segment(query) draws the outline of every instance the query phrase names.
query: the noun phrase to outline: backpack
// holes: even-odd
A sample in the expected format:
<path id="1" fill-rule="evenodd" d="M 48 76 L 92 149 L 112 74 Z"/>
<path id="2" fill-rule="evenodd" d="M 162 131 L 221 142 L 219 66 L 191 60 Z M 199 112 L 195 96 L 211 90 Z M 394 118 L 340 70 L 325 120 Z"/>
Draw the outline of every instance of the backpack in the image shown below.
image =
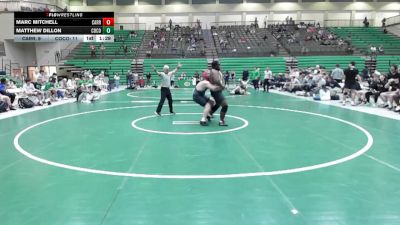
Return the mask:
<path id="1" fill-rule="evenodd" d="M 22 98 L 18 99 L 18 104 L 20 108 L 31 108 L 35 105 L 34 102 L 33 103 L 30 99 L 26 98 Z"/>
<path id="2" fill-rule="evenodd" d="M 40 101 L 38 98 L 39 97 L 33 96 L 29 96 L 28 99 L 33 102 L 35 106 L 39 105 Z"/>
<path id="3" fill-rule="evenodd" d="M 2 112 L 6 112 L 8 107 L 8 104 L 6 102 L 2 101 L 0 101 L 0 114 Z"/>

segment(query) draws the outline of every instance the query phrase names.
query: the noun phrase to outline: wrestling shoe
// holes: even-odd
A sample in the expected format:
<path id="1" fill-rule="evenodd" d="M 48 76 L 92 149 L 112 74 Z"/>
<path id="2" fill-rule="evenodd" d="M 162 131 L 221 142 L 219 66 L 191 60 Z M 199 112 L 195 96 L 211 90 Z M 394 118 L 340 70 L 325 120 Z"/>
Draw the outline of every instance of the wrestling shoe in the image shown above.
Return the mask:
<path id="1" fill-rule="evenodd" d="M 154 112 L 155 115 L 160 116 L 162 115 L 158 112 Z"/>
<path id="2" fill-rule="evenodd" d="M 174 112 L 170 112 L 171 115 L 176 115 L 176 113 Z"/>
<path id="3" fill-rule="evenodd" d="M 224 122 L 226 121 L 220 121 L 219 124 L 219 126 L 229 126 Z"/>
<path id="4" fill-rule="evenodd" d="M 206 121 L 200 121 L 200 125 L 204 126 L 208 126 L 208 122 Z"/>

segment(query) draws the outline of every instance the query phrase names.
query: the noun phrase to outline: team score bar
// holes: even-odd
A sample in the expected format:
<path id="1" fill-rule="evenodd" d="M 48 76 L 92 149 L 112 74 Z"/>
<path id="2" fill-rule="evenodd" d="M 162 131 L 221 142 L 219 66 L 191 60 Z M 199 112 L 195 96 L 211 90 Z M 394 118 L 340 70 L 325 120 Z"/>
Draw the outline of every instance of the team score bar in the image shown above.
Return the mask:
<path id="1" fill-rule="evenodd" d="M 42 34 L 53 35 L 77 35 L 98 34 L 114 34 L 114 27 L 100 26 L 75 27 L 73 26 L 64 26 L 62 27 L 15 27 L 15 31 L 14 34 L 17 35 L 38 35 Z"/>
<path id="2" fill-rule="evenodd" d="M 17 27 L 52 27 L 73 26 L 77 27 L 88 26 L 114 26 L 114 18 L 82 19 L 71 19 L 61 18 L 53 19 L 43 18 L 45 19 L 39 18 L 24 18 L 22 19 L 15 19 L 14 26 Z"/>
<path id="3" fill-rule="evenodd" d="M 14 37 L 15 42 L 114 42 L 114 36 L 112 35 L 15 35 L 15 39 Z"/>

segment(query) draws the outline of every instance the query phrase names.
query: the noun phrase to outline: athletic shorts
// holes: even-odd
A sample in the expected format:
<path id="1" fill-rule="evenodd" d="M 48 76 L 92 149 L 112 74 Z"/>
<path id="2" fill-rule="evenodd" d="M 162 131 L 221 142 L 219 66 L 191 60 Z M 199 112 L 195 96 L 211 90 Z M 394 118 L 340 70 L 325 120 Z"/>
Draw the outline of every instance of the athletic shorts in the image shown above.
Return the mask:
<path id="1" fill-rule="evenodd" d="M 199 92 L 196 90 L 194 90 L 193 94 L 193 98 L 194 102 L 195 102 L 204 107 L 209 100 L 210 100 L 209 97 L 208 97 L 203 93 Z"/>
<path id="2" fill-rule="evenodd" d="M 214 99 L 217 105 L 221 105 L 221 104 L 225 99 L 224 95 L 223 95 L 222 91 L 218 91 L 216 92 L 211 92 L 211 95 Z"/>
<path id="3" fill-rule="evenodd" d="M 352 83 L 348 84 L 350 83 L 345 83 L 344 88 L 347 89 L 353 90 L 357 90 L 357 83 Z"/>

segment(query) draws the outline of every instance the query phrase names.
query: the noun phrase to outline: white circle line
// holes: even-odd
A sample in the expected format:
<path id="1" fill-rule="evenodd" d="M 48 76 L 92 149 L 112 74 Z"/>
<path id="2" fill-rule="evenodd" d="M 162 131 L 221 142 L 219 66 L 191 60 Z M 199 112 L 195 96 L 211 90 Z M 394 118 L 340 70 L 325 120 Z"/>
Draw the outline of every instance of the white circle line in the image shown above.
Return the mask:
<path id="1" fill-rule="evenodd" d="M 128 93 L 127 95 L 128 97 L 137 98 L 154 99 L 160 99 L 160 97 L 147 96 L 143 96 L 135 95 L 132 93 Z M 193 93 L 190 93 L 186 94 L 182 93 L 173 93 L 172 91 L 172 96 L 174 97 L 183 98 L 181 97 L 186 97 L 190 98 L 193 96 L 189 95 Z"/>
<path id="2" fill-rule="evenodd" d="M 158 117 L 159 116 L 153 115 L 149 116 L 147 116 L 139 118 L 131 122 L 132 127 L 139 130 L 150 133 L 162 134 L 175 135 L 198 135 L 215 134 L 231 132 L 243 129 L 249 125 L 248 121 L 240 117 L 230 115 L 226 115 L 226 117 L 233 118 L 243 121 L 243 125 L 239 127 L 237 127 L 230 129 L 216 131 L 202 132 L 178 132 L 160 131 L 148 129 L 143 128 L 136 125 L 136 123 L 142 120 Z M 176 115 L 197 115 L 202 113 L 176 113 Z M 167 116 L 171 116 L 169 115 L 167 114 Z"/>
<path id="3" fill-rule="evenodd" d="M 192 98 L 192 95 L 193 91 L 185 93 L 173 93 L 176 91 L 173 91 L 171 92 L 173 97 L 177 97 L 177 95 L 179 99 L 180 98 L 185 97 Z M 130 92 L 126 95 L 129 97 L 134 98 L 138 98 L 155 99 L 160 99 L 160 97 L 146 96 L 133 95 L 136 93 L 132 92 Z M 241 95 L 226 95 L 225 98 L 232 98 L 240 96 Z M 158 90 L 160 89 L 154 89 L 154 91 Z M 174 89 L 177 90 L 182 90 L 180 89 Z M 194 89 L 193 87 L 192 91 Z M 151 91 L 150 89 L 149 91 Z"/>
<path id="4" fill-rule="evenodd" d="M 358 157 L 360 156 L 369 150 L 373 144 L 373 138 L 371 134 L 361 126 L 345 120 L 334 117 L 321 114 L 297 110 L 293 110 L 289 109 L 258 106 L 234 105 L 231 106 L 238 107 L 257 108 L 302 113 L 332 119 L 349 125 L 356 128 L 366 135 L 367 139 L 367 143 L 358 151 L 348 156 L 332 161 L 310 166 L 281 170 L 262 172 L 228 174 L 204 175 L 172 175 L 150 174 L 133 173 L 117 172 L 85 168 L 63 164 L 47 160 L 33 155 L 22 148 L 19 143 L 19 139 L 24 133 L 33 128 L 46 123 L 60 119 L 65 118 L 92 113 L 124 109 L 136 108 L 155 107 L 153 106 L 144 106 L 122 107 L 97 110 L 73 114 L 54 118 L 34 124 L 20 131 L 15 137 L 13 141 L 15 148 L 22 154 L 31 159 L 41 163 L 57 167 L 77 171 L 105 175 L 142 178 L 165 179 L 218 179 L 237 178 L 280 175 L 294 173 L 302 172 L 324 168 L 340 164 Z M 178 105 L 181 106 L 191 106 L 189 105 Z"/>

